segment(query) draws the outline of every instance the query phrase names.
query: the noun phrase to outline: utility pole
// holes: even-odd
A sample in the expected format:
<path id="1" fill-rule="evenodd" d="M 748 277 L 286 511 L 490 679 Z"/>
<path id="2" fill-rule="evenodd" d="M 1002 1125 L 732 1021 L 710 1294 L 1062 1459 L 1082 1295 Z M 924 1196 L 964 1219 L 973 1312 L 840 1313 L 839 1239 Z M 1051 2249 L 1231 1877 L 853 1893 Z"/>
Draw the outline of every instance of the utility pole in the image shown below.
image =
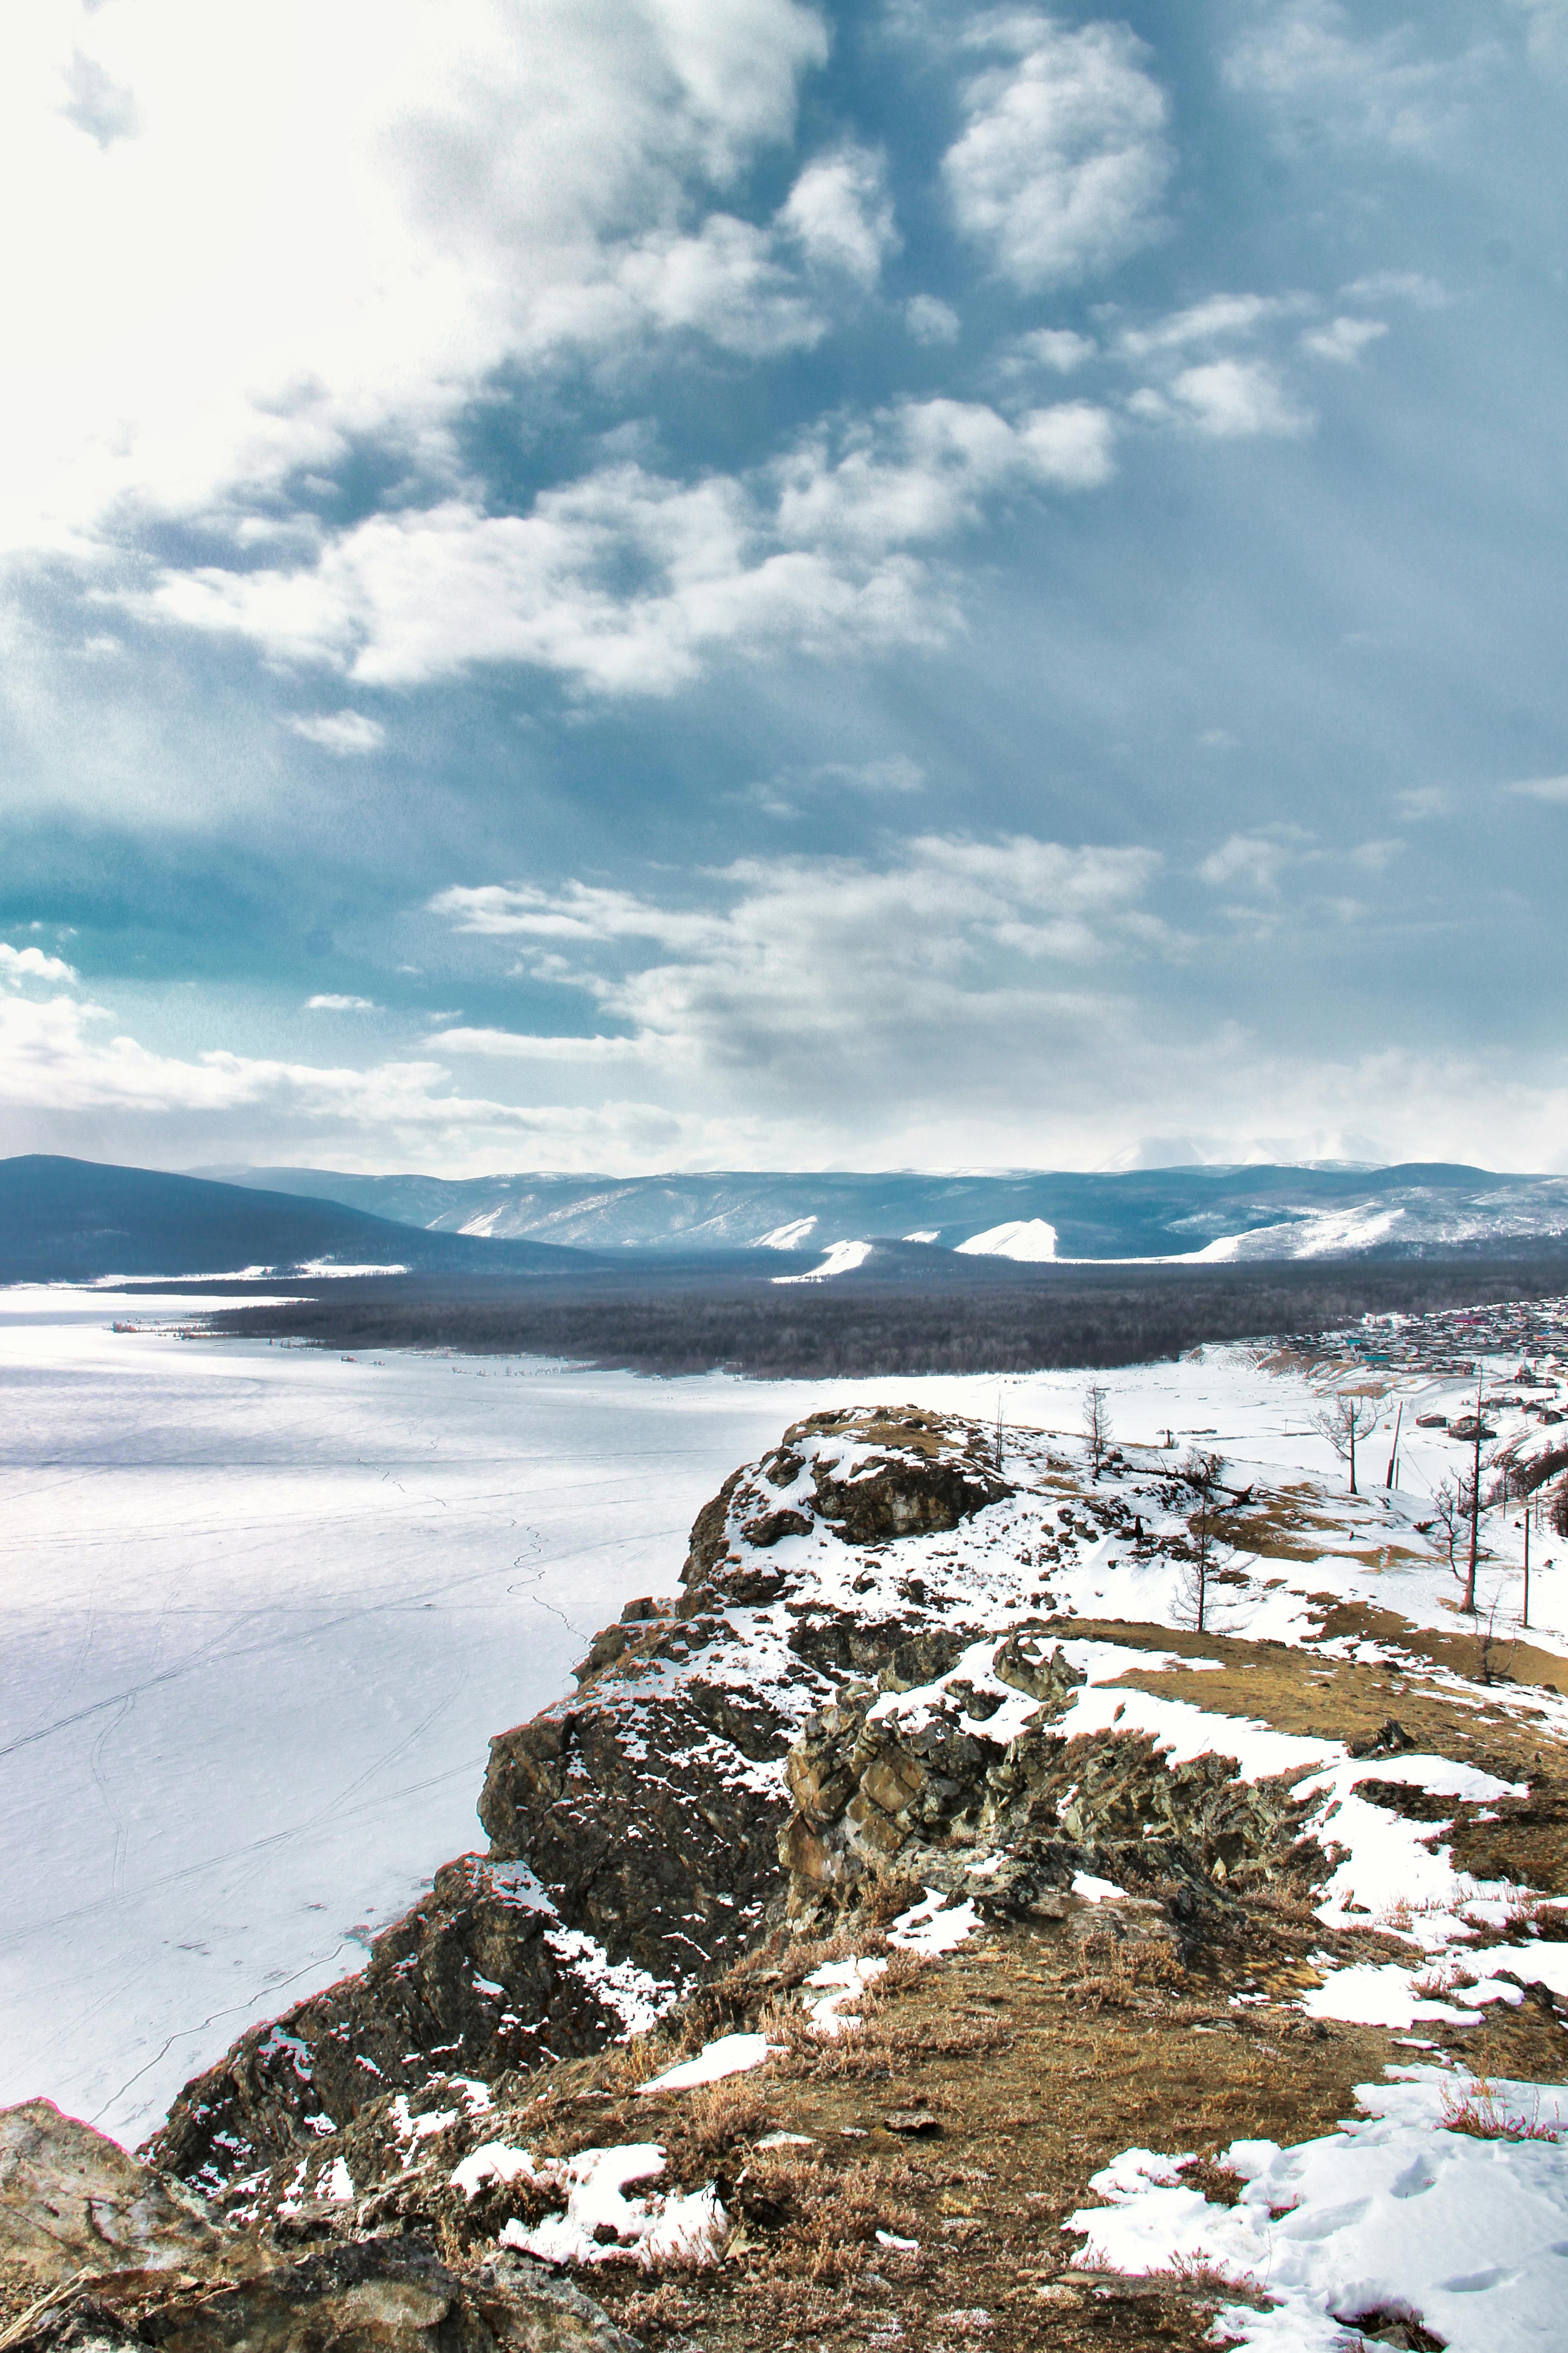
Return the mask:
<path id="1" fill-rule="evenodd" d="M 1385 1490 L 1392 1491 L 1394 1486 L 1403 1410 L 1403 1398 L 1398 1402 L 1395 1426 L 1385 1481 Z"/>
<path id="2" fill-rule="evenodd" d="M 1523 1604 L 1521 1622 L 1521 1628 L 1529 1629 L 1530 1580 L 1530 1512 L 1527 1506 L 1522 1521 L 1515 1525 L 1522 1525 L 1524 1541 L 1523 1558 Z"/>
<path id="3" fill-rule="evenodd" d="M 1482 1402 L 1485 1371 L 1478 1367 L 1478 1393 L 1476 1404 L 1469 1543 L 1467 1577 L 1461 1606 L 1474 1616 L 1476 1609 L 1475 1596 L 1479 1555 L 1479 1523 L 1480 1508 L 1480 1483 L 1482 1430 Z"/>

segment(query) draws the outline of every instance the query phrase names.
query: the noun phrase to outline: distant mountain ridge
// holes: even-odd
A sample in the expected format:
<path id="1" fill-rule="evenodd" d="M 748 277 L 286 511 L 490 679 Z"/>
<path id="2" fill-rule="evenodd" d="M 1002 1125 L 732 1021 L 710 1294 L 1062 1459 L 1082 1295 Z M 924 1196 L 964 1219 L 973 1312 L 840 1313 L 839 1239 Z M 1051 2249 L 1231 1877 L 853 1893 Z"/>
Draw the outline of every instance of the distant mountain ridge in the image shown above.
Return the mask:
<path id="1" fill-rule="evenodd" d="M 0 1161 L 0 1282 L 90 1282 L 110 1276 L 150 1278 L 232 1274 L 246 1271 L 316 1272 L 374 1268 L 447 1272 L 542 1272 L 584 1263 L 584 1256 L 523 1240 L 486 1243 L 447 1232 L 428 1232 L 331 1200 L 180 1175 L 32 1154 Z"/>
<path id="2" fill-rule="evenodd" d="M 228 1168 L 208 1172 L 233 1184 L 314 1196 L 432 1232 L 548 1242 L 583 1250 L 719 1253 L 762 1247 L 806 1266 L 841 1244 L 892 1237 L 1016 1261 L 1291 1258 L 1375 1251 L 1382 1256 L 1568 1238 L 1568 1176 L 1504 1175 L 1454 1164 L 1404 1164 L 1377 1169 L 1356 1166 L 1187 1167 L 1131 1172 L 1012 1172 L 996 1175 L 832 1172 L 708 1172 L 627 1178 L 521 1174 L 452 1180 L 413 1175 L 366 1176 L 310 1168 Z"/>

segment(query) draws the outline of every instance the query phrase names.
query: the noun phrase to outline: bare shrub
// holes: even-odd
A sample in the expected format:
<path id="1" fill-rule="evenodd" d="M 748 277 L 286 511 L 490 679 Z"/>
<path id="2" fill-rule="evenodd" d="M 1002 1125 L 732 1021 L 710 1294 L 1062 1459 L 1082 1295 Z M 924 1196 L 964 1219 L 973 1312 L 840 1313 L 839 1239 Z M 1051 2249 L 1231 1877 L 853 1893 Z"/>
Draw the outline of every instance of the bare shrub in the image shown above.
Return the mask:
<path id="1" fill-rule="evenodd" d="M 597 2072 L 600 2086 L 610 2093 L 634 2093 L 639 2086 L 674 2063 L 675 2052 L 660 2030 L 657 2029 L 633 2035 L 627 2042 L 611 2045 L 602 2057 Z"/>
<path id="2" fill-rule="evenodd" d="M 672 2332 L 684 2329 L 699 2318 L 698 2308 L 689 2295 L 673 2281 L 662 2281 L 655 2287 L 635 2293 L 622 2308 L 622 2316 L 630 2329 L 637 2333 L 652 2328 Z"/>
<path id="3" fill-rule="evenodd" d="M 1533 2140 L 1557 2143 L 1562 2137 L 1558 2128 L 1542 2124 L 1540 2117 L 1540 2094 L 1532 2093 L 1528 2112 L 1516 2115 L 1508 2111 L 1496 2086 L 1486 2077 L 1476 2077 L 1463 2092 L 1444 2092 L 1441 2120 L 1443 2128 L 1487 2140 L 1513 2142 Z"/>
<path id="4" fill-rule="evenodd" d="M 862 1915 L 873 1927 L 886 1927 L 922 1899 L 925 1892 L 922 1883 L 907 1873 L 884 1868 L 878 1871 L 871 1880 L 863 1899 Z"/>
<path id="5" fill-rule="evenodd" d="M 772 2118 L 766 2101 L 747 2076 L 720 2083 L 687 2095 L 682 2118 L 685 2137 L 695 2153 L 703 2159 L 716 2159 L 741 2143 L 749 2143 L 767 2129 Z"/>

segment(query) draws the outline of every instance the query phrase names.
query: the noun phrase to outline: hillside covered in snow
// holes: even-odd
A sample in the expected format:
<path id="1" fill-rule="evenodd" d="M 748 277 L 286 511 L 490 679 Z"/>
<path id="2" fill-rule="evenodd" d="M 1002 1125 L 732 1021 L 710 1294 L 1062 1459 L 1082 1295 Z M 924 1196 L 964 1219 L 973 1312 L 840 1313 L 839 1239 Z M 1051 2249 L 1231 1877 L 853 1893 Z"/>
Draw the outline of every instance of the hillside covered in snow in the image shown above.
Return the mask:
<path id="1" fill-rule="evenodd" d="M 804 1264 L 846 1242 L 892 1238 L 1029 1263 L 1062 1260 L 1289 1258 L 1351 1251 L 1415 1252 L 1525 1240 L 1538 1245 L 1568 1234 L 1568 1176 L 1505 1175 L 1443 1163 L 1375 1168 L 1352 1166 L 1188 1167 L 1120 1172 L 886 1173 L 702 1173 L 633 1177 L 512 1175 L 451 1180 L 413 1175 L 364 1176 L 313 1168 L 226 1168 L 199 1172 L 228 1180 L 339 1201 L 386 1219 L 495 1239 L 523 1238 L 587 1249 L 717 1252 L 758 1247 L 796 1255 Z"/>

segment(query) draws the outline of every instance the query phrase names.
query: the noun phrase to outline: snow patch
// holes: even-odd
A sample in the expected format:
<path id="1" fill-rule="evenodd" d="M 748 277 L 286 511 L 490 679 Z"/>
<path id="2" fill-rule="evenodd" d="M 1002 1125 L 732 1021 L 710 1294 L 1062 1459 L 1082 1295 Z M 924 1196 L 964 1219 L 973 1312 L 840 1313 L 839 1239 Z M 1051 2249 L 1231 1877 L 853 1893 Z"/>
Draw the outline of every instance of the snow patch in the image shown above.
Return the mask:
<path id="1" fill-rule="evenodd" d="M 690 2193 L 626 2195 L 631 2184 L 655 2179 L 665 2170 L 665 2150 L 658 2144 L 643 2143 L 587 2149 L 566 2160 L 528 2161 L 531 2177 L 564 2193 L 564 2208 L 530 2230 L 513 2218 L 500 2233 L 500 2242 L 553 2264 L 595 2263 L 631 2259 L 644 2265 L 680 2261 L 704 2264 L 716 2262 L 728 2229 L 728 2218 L 713 2186 Z M 602 2241 L 596 2234 L 603 2230 L 614 2235 Z"/>
<path id="2" fill-rule="evenodd" d="M 772 1278 L 775 1284 L 793 1284 L 826 1281 L 852 1271 L 861 1265 L 871 1253 L 874 1246 L 870 1240 L 844 1240 L 828 1246 L 826 1257 L 818 1266 L 805 1273 Z"/>
<path id="3" fill-rule="evenodd" d="M 1568 2148 L 1547 2138 L 1480 2137 L 1445 2127 L 1458 2107 L 1490 2105 L 1494 2119 L 1568 2134 L 1568 2091 L 1555 2085 L 1476 2081 L 1433 2066 L 1389 2070 L 1392 2082 L 1356 2087 L 1366 2116 L 1290 2149 L 1267 2140 L 1237 2140 L 1220 2159 L 1247 2184 L 1235 2208 L 1213 2205 L 1180 2179 L 1180 2159 L 1131 2149 L 1091 2179 L 1108 2205 L 1077 2211 L 1066 2227 L 1087 2235 L 1096 2262 L 1131 2274 L 1205 2262 L 1234 2282 L 1265 2287 L 1276 2308 L 1266 2312 L 1232 2305 L 1221 2315 L 1227 2341 L 1279 2353 L 1339 2353 L 1346 2323 L 1373 2311 L 1416 2316 L 1455 2353 L 1527 2353 L 1561 2339 L 1568 2200 Z"/>
<path id="4" fill-rule="evenodd" d="M 1045 1219 L 1010 1220 L 984 1230 L 956 1246 L 958 1254 L 997 1256 L 1019 1261 L 1046 1262 L 1054 1261 L 1058 1254 L 1058 1229 Z"/>
<path id="5" fill-rule="evenodd" d="M 689 2089 L 746 2072 L 763 2064 L 777 2046 L 770 2044 L 762 2033 L 737 2032 L 718 2038 L 705 2045 L 692 2059 L 679 2063 L 637 2087 L 640 2095 Z"/>

